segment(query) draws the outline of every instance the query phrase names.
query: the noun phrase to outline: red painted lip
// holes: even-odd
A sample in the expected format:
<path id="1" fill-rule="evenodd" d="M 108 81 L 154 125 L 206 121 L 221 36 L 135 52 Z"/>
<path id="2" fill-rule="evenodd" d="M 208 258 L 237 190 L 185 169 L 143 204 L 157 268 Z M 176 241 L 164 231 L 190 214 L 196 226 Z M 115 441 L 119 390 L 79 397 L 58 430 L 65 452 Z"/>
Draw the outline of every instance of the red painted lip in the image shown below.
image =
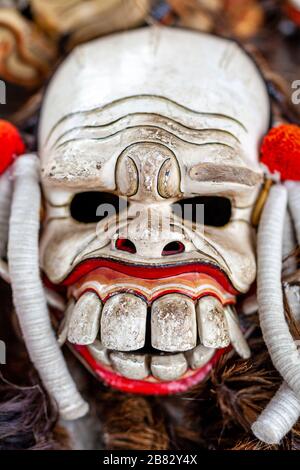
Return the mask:
<path id="1" fill-rule="evenodd" d="M 170 395 L 185 392 L 193 386 L 204 380 L 222 355 L 230 349 L 230 347 L 217 350 L 215 354 L 208 363 L 201 368 L 195 371 L 195 373 L 185 378 L 174 381 L 166 382 L 149 382 L 141 380 L 132 380 L 124 377 L 106 368 L 94 359 L 86 346 L 75 345 L 71 345 L 93 372 L 108 386 L 122 392 L 131 393 L 142 395 Z"/>
<path id="2" fill-rule="evenodd" d="M 77 265 L 65 279 L 61 283 L 61 285 L 68 286 L 72 285 L 85 275 L 98 268 L 103 267 L 107 267 L 119 272 L 130 275 L 133 277 L 144 279 L 160 279 L 185 273 L 195 272 L 207 274 L 213 278 L 228 292 L 234 295 L 238 295 L 238 292 L 233 286 L 226 274 L 219 268 L 209 263 L 198 262 L 184 263 L 179 263 L 162 266 L 133 264 L 106 258 L 92 258 L 83 261 Z"/>

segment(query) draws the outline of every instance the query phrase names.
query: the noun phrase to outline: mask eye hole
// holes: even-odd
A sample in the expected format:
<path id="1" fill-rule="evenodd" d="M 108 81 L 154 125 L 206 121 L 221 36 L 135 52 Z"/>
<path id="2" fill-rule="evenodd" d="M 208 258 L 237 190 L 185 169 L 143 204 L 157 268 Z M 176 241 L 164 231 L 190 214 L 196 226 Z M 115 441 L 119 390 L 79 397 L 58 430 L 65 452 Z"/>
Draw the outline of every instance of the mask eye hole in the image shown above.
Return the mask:
<path id="1" fill-rule="evenodd" d="M 173 210 L 175 214 L 183 218 L 196 224 L 218 227 L 223 227 L 230 221 L 232 212 L 231 207 L 231 202 L 227 197 L 211 196 L 197 196 L 192 198 L 183 199 L 173 204 Z"/>
<path id="2" fill-rule="evenodd" d="M 72 218 L 77 221 L 83 223 L 97 223 L 108 216 L 117 214 L 126 207 L 126 201 L 113 194 L 104 192 L 89 191 L 91 192 L 84 192 L 76 194 L 73 198 L 70 205 L 70 213 Z"/>

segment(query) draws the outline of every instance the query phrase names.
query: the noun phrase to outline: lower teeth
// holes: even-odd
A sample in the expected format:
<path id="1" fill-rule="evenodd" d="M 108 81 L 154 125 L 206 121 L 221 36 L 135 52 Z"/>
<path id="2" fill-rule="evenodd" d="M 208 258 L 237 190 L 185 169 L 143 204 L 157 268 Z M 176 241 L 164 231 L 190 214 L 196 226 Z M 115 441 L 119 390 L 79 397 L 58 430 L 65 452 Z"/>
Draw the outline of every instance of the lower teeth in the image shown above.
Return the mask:
<path id="1" fill-rule="evenodd" d="M 202 345 L 199 345 L 191 351 L 186 353 L 186 357 L 187 357 L 189 364 L 192 369 L 197 369 L 202 367 L 211 359 L 215 352 L 215 349 L 211 348 L 208 348 Z"/>
<path id="2" fill-rule="evenodd" d="M 93 344 L 89 345 L 88 348 L 92 355 L 95 359 L 103 364 L 107 365 L 111 365 L 107 349 L 103 347 L 99 340 L 96 340 Z"/>
<path id="3" fill-rule="evenodd" d="M 111 366 L 116 372 L 127 378 L 135 380 L 142 380 L 148 377 L 151 373 L 153 377 L 162 381 L 170 381 L 178 379 L 183 376 L 190 366 L 191 369 L 199 369 L 211 359 L 216 350 L 212 348 L 207 348 L 203 345 L 199 345 L 192 350 L 185 353 L 170 354 L 161 352 L 156 354 L 142 354 L 138 352 L 133 353 L 114 351 L 110 351 L 103 347 L 98 339 L 91 345 L 87 345 L 92 356 L 99 362 L 105 365 Z"/>
<path id="4" fill-rule="evenodd" d="M 126 377 L 131 379 L 140 380 L 146 378 L 149 374 L 149 369 L 147 363 L 147 356 L 143 355 L 123 353 L 121 352 L 114 352 L 110 354 L 111 362 L 117 372 Z"/>
<path id="5" fill-rule="evenodd" d="M 151 362 L 151 370 L 154 377 L 163 381 L 168 381 L 175 380 L 179 378 L 186 372 L 188 365 L 186 360 L 184 354 L 180 353 L 181 354 L 176 354 L 160 356 L 153 356 Z"/>

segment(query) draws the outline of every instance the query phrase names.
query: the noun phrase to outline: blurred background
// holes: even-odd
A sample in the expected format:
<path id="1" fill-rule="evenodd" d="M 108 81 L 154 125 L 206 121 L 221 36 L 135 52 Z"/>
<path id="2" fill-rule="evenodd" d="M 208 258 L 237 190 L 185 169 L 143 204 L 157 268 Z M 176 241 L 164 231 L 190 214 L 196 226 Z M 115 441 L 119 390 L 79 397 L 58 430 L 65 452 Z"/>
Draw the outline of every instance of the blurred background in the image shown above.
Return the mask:
<path id="1" fill-rule="evenodd" d="M 76 45 L 104 35 L 141 26 L 157 24 L 194 29 L 233 38 L 241 43 L 257 62 L 266 79 L 270 95 L 281 115 L 291 122 L 300 122 L 300 0 L 0 0 L 0 92 L 0 118 L 6 118 L 18 126 L 30 150 L 36 149 L 36 133 L 43 94 L 50 78 L 60 63 Z M 260 449 L 265 447 L 253 438 L 249 426 L 277 389 L 280 379 L 272 365 L 261 337 L 257 316 L 253 315 L 248 321 L 250 330 L 254 332 L 249 340 L 253 355 L 252 364 L 228 355 L 222 359 L 208 381 L 184 396 L 160 400 L 155 397 L 135 397 L 108 390 L 87 372 L 78 369 L 76 360 L 66 352 L 72 373 L 81 375 L 82 390 L 89 398 L 95 420 L 87 426 L 92 432 L 86 436 L 87 448 L 132 449 Z M 66 430 L 57 421 L 57 415 L 50 405 L 27 355 L 16 318 L 12 311 L 10 287 L 0 280 L 1 315 L 0 326 L 1 339 L 6 341 L 9 362 L 0 372 L 0 448 L 21 448 L 64 449 L 69 447 Z M 275 448 L 300 450 L 300 424 Z"/>

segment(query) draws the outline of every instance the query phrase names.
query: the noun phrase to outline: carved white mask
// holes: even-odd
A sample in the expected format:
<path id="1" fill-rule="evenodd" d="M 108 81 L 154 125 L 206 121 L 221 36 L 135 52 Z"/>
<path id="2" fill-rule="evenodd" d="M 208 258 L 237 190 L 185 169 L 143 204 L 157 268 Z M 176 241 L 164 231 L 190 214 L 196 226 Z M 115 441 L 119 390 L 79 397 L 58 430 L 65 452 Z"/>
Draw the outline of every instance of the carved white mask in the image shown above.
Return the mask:
<path id="1" fill-rule="evenodd" d="M 77 48 L 61 66 L 49 86 L 42 111 L 39 143 L 46 214 L 41 243 L 41 266 L 52 283 L 68 287 L 69 306 L 66 313 L 62 332 L 88 365 L 107 383 L 120 389 L 136 392 L 161 394 L 183 391 L 203 378 L 226 347 L 232 344 L 242 356 L 247 357 L 249 352 L 233 309 L 237 293 L 246 293 L 255 278 L 254 233 L 250 223 L 251 214 L 263 178 L 258 163 L 258 146 L 269 125 L 269 101 L 264 81 L 254 63 L 237 44 L 229 40 L 177 29 L 161 28 L 145 28 L 97 40 Z"/>

